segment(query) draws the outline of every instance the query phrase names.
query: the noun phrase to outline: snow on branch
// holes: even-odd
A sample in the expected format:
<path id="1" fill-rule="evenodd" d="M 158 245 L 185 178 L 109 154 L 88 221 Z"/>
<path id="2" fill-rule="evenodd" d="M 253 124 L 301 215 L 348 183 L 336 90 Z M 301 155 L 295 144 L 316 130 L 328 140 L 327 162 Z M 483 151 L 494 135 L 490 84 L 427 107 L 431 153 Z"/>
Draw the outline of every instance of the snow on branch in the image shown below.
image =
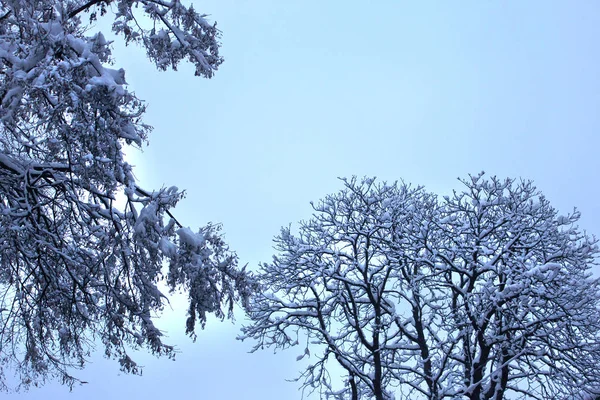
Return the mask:
<path id="1" fill-rule="evenodd" d="M 600 283 L 589 276 L 598 254 L 597 240 L 574 229 L 579 213 L 561 217 L 531 182 L 488 178 L 481 174 L 461 180 L 464 189 L 441 200 L 421 188 L 402 183 L 379 183 L 374 179 L 343 179 L 344 189 L 312 205 L 315 212 L 310 220 L 301 222 L 296 236 L 287 227 L 275 239 L 277 253 L 272 262 L 263 264 L 257 279 L 262 288 L 252 296 L 249 306 L 250 324 L 244 327 L 241 338 L 255 341 L 254 350 L 266 347 L 285 349 L 306 342 L 311 356 L 299 379 L 303 388 L 318 390 L 326 398 L 423 399 L 464 398 L 476 400 L 520 397 L 537 398 L 579 398 L 586 393 L 596 393 L 600 383 Z M 334 387 L 328 371 L 332 362 L 342 369 L 345 381 L 342 387 Z"/>
<path id="2" fill-rule="evenodd" d="M 163 342 L 163 332 L 154 324 L 168 297 L 158 289 L 162 280 L 173 288 L 186 288 L 190 301 L 190 314 L 186 329 L 192 336 L 197 323 L 203 327 L 209 312 L 222 318 L 231 316 L 235 301 L 245 304 L 253 286 L 249 274 L 237 266 L 237 258 L 222 238 L 219 225 L 209 224 L 195 232 L 182 226 L 172 211 L 184 194 L 174 187 L 151 190 L 142 190 L 123 154 L 126 146 L 142 146 L 152 128 L 142 121 L 146 105 L 127 88 L 124 70 L 109 68 L 112 62 L 110 44 L 101 33 L 87 34 L 90 22 L 99 14 L 113 13 L 114 31 L 129 41 L 144 45 L 150 58 L 161 70 L 187 59 L 196 66 L 196 74 L 210 78 L 222 60 L 219 54 L 218 30 L 192 9 L 177 1 L 125 0 L 34 0 L 0 2 L 0 358 L 3 366 L 17 370 L 22 386 L 38 385 L 54 377 L 71 386 L 78 381 L 72 370 L 84 367 L 94 342 L 103 344 L 106 356 L 118 359 L 123 370 L 135 373 L 142 371 L 128 353 L 131 348 L 145 347 L 156 355 L 174 356 L 173 347 Z M 145 17 L 163 28 L 142 29 L 137 23 Z M 0 387 L 4 384 L 5 367 L 0 370 Z M 88 11 L 89 21 L 81 18 Z"/>

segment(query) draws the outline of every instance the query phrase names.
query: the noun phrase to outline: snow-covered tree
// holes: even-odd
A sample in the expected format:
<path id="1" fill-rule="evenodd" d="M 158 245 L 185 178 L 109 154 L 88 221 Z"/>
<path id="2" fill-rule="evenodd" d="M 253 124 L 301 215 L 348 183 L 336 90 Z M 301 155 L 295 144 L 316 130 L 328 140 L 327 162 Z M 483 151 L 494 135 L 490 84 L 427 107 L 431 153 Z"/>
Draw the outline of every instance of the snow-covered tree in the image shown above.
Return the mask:
<path id="1" fill-rule="evenodd" d="M 448 293 L 450 314 L 444 330 L 453 336 L 458 346 L 454 359 L 463 380 L 459 393 L 469 399 L 502 399 L 510 393 L 530 398 L 570 398 L 586 390 L 597 394 L 600 381 L 600 300 L 599 281 L 591 279 L 591 268 L 598 253 L 597 241 L 580 232 L 576 224 L 580 216 L 577 211 L 565 216 L 559 215 L 546 198 L 538 192 L 531 182 L 501 181 L 497 179 L 486 180 L 480 175 L 464 180 L 465 190 L 446 199 L 444 206 L 444 221 L 440 226 L 445 240 L 429 250 L 436 258 L 436 268 Z"/>
<path id="2" fill-rule="evenodd" d="M 145 191 L 138 185 L 123 153 L 126 146 L 142 146 L 151 128 L 142 119 L 146 106 L 127 89 L 123 70 L 112 69 L 111 46 L 102 34 L 89 31 L 98 14 L 111 14 L 114 34 L 145 47 L 149 59 L 160 69 L 175 68 L 182 59 L 194 64 L 198 76 L 211 77 L 223 59 L 219 56 L 219 30 L 190 6 L 185 6 L 178 0 L 0 0 L 0 364 L 0 383 L 4 384 L 5 368 L 16 368 L 22 385 L 39 384 L 54 376 L 71 386 L 76 380 L 71 369 L 83 366 L 94 343 L 103 343 L 107 357 L 117 357 L 123 370 L 138 373 L 139 369 L 126 350 L 145 346 L 155 354 L 173 356 L 173 348 L 162 341 L 162 334 L 152 321 L 167 299 L 156 285 L 163 279 L 172 288 L 186 287 L 190 301 L 187 331 L 191 336 L 198 321 L 203 327 L 208 312 L 222 318 L 231 313 L 234 300 L 248 295 L 248 276 L 237 267 L 237 260 L 219 234 L 219 225 L 208 225 L 195 232 L 181 225 L 170 211 L 183 196 L 176 187 Z"/>
<path id="3" fill-rule="evenodd" d="M 344 180 L 345 188 L 314 205 L 314 217 L 300 224 L 297 236 L 287 227 L 276 238 L 277 254 L 271 263 L 262 264 L 258 278 L 262 289 L 250 298 L 249 313 L 252 323 L 244 328 L 242 339 L 256 339 L 254 350 L 265 347 L 286 348 L 301 344 L 305 349 L 301 358 L 310 357 L 309 365 L 299 378 L 305 388 L 318 389 L 325 398 L 430 399 L 578 398 L 583 393 L 595 394 L 600 382 L 600 371 L 596 363 L 600 356 L 600 293 L 598 280 L 591 279 L 590 272 L 598 252 L 596 240 L 580 233 L 575 225 L 580 214 L 560 216 L 530 182 L 487 180 L 480 175 L 463 180 L 465 189 L 443 199 L 403 183 L 376 183 L 374 179 Z M 327 370 L 335 363 L 345 372 L 345 386 L 335 386 Z"/>

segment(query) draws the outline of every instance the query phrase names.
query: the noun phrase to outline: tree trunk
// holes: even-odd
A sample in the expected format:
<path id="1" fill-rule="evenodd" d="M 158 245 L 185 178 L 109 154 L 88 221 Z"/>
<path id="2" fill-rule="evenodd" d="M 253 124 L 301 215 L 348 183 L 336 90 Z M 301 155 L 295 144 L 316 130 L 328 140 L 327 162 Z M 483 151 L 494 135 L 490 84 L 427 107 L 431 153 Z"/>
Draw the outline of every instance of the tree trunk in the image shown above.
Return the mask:
<path id="1" fill-rule="evenodd" d="M 350 383 L 351 388 L 352 392 L 351 397 L 352 400 L 358 400 L 358 392 L 356 384 L 354 377 L 354 375 L 350 375 L 349 383 Z"/>

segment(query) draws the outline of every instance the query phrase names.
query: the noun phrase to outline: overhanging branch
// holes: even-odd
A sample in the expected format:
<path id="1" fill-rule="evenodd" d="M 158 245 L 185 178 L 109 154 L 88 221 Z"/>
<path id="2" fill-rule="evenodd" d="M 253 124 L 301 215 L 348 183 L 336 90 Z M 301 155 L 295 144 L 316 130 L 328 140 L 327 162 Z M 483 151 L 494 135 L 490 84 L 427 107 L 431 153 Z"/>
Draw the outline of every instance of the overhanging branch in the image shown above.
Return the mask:
<path id="1" fill-rule="evenodd" d="M 93 6 L 103 2 L 107 4 L 108 4 L 113 1 L 111 0 L 92 0 L 87 3 L 83 5 L 75 10 L 69 13 L 68 17 L 71 18 L 75 17 L 75 16 L 81 12 L 86 10 Z"/>

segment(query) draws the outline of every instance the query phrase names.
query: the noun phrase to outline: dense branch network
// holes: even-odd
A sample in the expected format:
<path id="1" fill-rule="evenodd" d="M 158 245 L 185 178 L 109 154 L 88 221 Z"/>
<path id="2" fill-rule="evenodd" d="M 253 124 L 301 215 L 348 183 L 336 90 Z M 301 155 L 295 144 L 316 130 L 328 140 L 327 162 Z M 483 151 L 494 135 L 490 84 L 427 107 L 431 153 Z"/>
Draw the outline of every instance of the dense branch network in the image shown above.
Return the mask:
<path id="1" fill-rule="evenodd" d="M 162 341 L 162 334 L 153 321 L 167 299 L 158 286 L 164 279 L 171 289 L 184 286 L 190 299 L 187 333 L 193 334 L 197 322 L 203 326 L 208 312 L 223 318 L 230 314 L 235 300 L 247 297 L 250 286 L 247 275 L 237 267 L 237 258 L 221 238 L 218 225 L 209 225 L 194 231 L 180 225 L 171 211 L 184 194 L 175 187 L 146 191 L 139 186 L 123 153 L 127 146 L 142 146 L 151 128 L 142 121 L 145 105 L 126 88 L 124 71 L 106 67 L 112 63 L 110 45 L 101 33 L 87 35 L 88 24 L 82 23 L 81 15 L 113 12 L 113 30 L 127 41 L 144 45 L 150 58 L 161 70 L 187 59 L 195 65 L 197 75 L 210 77 L 222 61 L 218 53 L 218 31 L 201 16 L 178 1 L 124 0 L 105 1 L 31 0 L 0 0 L 0 361 L 4 367 L 16 367 L 23 385 L 39 384 L 49 377 L 58 377 L 71 386 L 76 380 L 71 369 L 82 367 L 95 343 L 102 343 L 107 356 L 118 358 L 124 371 L 139 372 L 139 367 L 129 356 L 126 349 L 146 346 L 155 354 L 173 356 L 173 348 Z M 0 369 L 0 383 L 4 384 L 4 369 Z M 143 29 L 142 20 L 152 26 Z"/>
<path id="2" fill-rule="evenodd" d="M 444 399 L 499 400 L 507 398 L 558 399 L 582 399 L 600 395 L 600 310 L 599 281 L 591 278 L 590 270 L 598 253 L 597 241 L 577 231 L 578 211 L 561 217 L 531 183 L 489 178 L 478 175 L 462 180 L 464 189 L 442 199 L 404 183 L 384 184 L 371 179 L 344 180 L 344 189 L 314 205 L 314 217 L 301 223 L 297 236 L 287 227 L 276 239 L 278 253 L 271 263 L 263 264 L 259 279 L 262 286 L 250 303 L 251 324 L 243 328 L 243 339 L 251 338 L 257 341 L 254 350 L 264 347 L 287 348 L 306 342 L 305 354 L 313 358 L 300 377 L 303 387 L 320 390 L 322 396 L 343 399 Z M 344 386 L 336 385 L 328 373 L 334 363 L 345 372 Z"/>

